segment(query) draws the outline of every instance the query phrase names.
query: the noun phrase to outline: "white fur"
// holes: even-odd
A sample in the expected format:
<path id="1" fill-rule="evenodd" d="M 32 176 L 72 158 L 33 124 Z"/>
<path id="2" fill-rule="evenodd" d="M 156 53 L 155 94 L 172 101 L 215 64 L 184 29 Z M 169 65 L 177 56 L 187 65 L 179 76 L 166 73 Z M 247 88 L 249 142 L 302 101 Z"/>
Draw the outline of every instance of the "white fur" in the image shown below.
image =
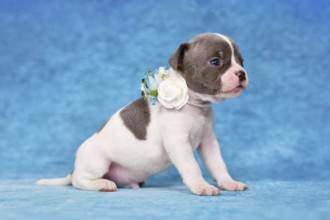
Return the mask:
<path id="1" fill-rule="evenodd" d="M 114 114 L 100 132 L 93 135 L 80 146 L 77 152 L 74 171 L 72 176 L 68 175 L 65 179 L 41 180 L 37 184 L 44 185 L 60 185 L 72 183 L 77 188 L 87 190 L 116 191 L 117 187 L 127 187 L 138 188 L 138 184 L 144 181 L 149 177 L 173 165 L 177 168 L 185 184 L 196 195 L 216 195 L 220 193 L 219 189 L 206 182 L 195 158 L 193 153 L 197 148 L 202 159 L 220 188 L 228 190 L 243 190 L 247 187 L 242 183 L 234 181 L 230 176 L 221 155 L 219 144 L 213 130 L 213 113 L 210 104 L 205 104 L 205 101 L 219 102 L 229 94 L 215 96 L 203 95 L 189 90 L 190 98 L 187 105 L 179 110 L 166 109 L 158 103 L 154 106 L 149 105 L 151 118 L 150 122 L 147 128 L 147 140 L 138 140 L 134 135 L 124 124 L 120 116 L 120 110 Z M 235 86 L 236 80 L 232 75 L 238 68 L 235 64 L 225 74 L 224 86 L 228 89 Z M 170 73 L 173 77 L 178 73 L 171 69 Z M 106 173 L 107 178 L 103 178 Z"/>

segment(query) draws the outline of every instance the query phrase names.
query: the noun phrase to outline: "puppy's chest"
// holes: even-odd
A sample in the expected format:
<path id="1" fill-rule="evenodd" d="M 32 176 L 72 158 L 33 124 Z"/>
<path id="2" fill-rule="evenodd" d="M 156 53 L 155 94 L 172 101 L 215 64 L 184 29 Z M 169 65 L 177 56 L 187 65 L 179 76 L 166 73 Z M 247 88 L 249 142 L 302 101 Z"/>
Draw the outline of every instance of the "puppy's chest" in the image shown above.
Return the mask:
<path id="1" fill-rule="evenodd" d="M 175 130 L 174 136 L 182 136 L 186 137 L 194 149 L 196 149 L 200 143 L 207 132 L 209 132 L 212 126 L 212 113 L 210 109 L 203 110 L 190 108 L 188 107 L 181 112 L 176 114 L 172 114 L 167 117 L 163 121 L 167 130 Z M 172 134 L 174 133 L 168 132 Z"/>
<path id="2" fill-rule="evenodd" d="M 209 129 L 209 121 L 205 117 L 198 115 L 200 116 L 195 116 L 194 118 L 190 118 L 189 120 L 184 121 L 186 126 L 188 126 L 183 130 L 185 131 L 187 136 L 188 136 L 188 140 L 194 149 L 195 149 L 198 147 L 206 133 Z"/>

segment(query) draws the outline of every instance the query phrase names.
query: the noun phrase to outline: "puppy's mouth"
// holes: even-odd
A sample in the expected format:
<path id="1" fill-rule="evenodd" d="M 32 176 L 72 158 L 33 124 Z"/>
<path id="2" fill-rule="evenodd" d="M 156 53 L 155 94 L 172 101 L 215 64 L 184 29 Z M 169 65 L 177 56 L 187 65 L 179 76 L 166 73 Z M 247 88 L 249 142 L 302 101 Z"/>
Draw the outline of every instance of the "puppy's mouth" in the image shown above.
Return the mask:
<path id="1" fill-rule="evenodd" d="M 241 92 L 245 89 L 245 86 L 243 85 L 238 85 L 238 86 L 231 90 L 226 91 L 222 91 L 221 93 L 226 94 L 237 94 Z"/>

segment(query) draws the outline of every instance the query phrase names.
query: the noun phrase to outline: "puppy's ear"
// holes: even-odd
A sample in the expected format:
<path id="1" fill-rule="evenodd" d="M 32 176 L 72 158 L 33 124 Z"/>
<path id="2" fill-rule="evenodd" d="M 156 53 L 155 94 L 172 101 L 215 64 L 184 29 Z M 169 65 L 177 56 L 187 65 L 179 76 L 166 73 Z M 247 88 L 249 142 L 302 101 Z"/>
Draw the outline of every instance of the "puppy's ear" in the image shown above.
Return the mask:
<path id="1" fill-rule="evenodd" d="M 182 43 L 178 48 L 176 52 L 170 57 L 169 61 L 168 61 L 171 67 L 175 70 L 182 71 L 184 70 L 184 66 L 183 64 L 185 52 L 189 49 L 190 46 L 189 43 Z"/>

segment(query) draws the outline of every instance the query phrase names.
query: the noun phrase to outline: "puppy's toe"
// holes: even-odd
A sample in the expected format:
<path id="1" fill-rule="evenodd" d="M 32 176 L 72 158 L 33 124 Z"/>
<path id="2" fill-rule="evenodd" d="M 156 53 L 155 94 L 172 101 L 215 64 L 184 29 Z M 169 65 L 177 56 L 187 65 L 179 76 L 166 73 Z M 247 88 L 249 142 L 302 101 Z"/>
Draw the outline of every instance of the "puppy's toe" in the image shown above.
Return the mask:
<path id="1" fill-rule="evenodd" d="M 219 183 L 219 187 L 225 190 L 232 191 L 243 191 L 248 189 L 248 188 L 244 183 L 232 180 L 224 180 Z"/>
<path id="2" fill-rule="evenodd" d="M 103 180 L 102 185 L 103 187 L 98 191 L 105 192 L 114 192 L 118 190 L 116 185 L 115 183 L 111 181 Z"/>
<path id="3" fill-rule="evenodd" d="M 220 190 L 216 187 L 213 186 L 209 184 L 204 184 L 200 185 L 194 189 L 192 189 L 192 192 L 197 195 L 202 196 L 213 196 L 218 195 L 220 194 Z"/>

